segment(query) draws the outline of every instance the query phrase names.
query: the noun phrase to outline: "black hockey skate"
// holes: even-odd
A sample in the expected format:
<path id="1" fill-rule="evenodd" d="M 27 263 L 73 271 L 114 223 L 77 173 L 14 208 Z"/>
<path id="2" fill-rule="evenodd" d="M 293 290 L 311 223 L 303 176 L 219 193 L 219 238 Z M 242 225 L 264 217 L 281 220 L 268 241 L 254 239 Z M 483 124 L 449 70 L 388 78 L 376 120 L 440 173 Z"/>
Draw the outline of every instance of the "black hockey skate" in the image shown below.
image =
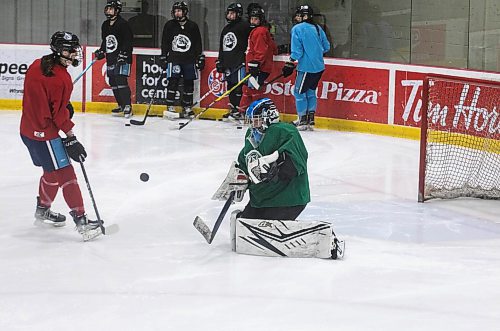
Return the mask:
<path id="1" fill-rule="evenodd" d="M 308 130 L 312 131 L 314 130 L 315 120 L 315 112 L 311 112 L 307 114 L 308 118 L 306 119 L 308 120 L 307 127 Z"/>
<path id="2" fill-rule="evenodd" d="M 334 232 L 333 234 L 332 232 L 333 238 L 331 253 L 331 259 L 341 259 L 344 257 L 345 249 L 345 242 L 342 240 L 338 240 Z"/>
<path id="3" fill-rule="evenodd" d="M 111 110 L 112 116 L 122 116 L 124 113 L 124 111 L 121 106 L 118 107 Z"/>
<path id="4" fill-rule="evenodd" d="M 126 105 L 123 110 L 124 117 L 126 118 L 130 118 L 133 114 L 132 109 L 130 105 Z"/>
<path id="5" fill-rule="evenodd" d="M 223 121 L 232 122 L 233 122 L 240 125 L 241 124 L 243 124 L 244 119 L 244 115 L 237 109 L 239 108 L 231 108 L 231 110 L 227 113 L 222 116 L 223 120 Z"/>
<path id="6" fill-rule="evenodd" d="M 49 207 L 42 206 L 40 203 L 40 199 L 41 198 L 37 197 L 37 205 L 35 213 L 35 225 L 41 225 L 46 224 L 51 225 L 55 227 L 60 227 L 65 226 L 65 222 L 66 218 L 64 215 L 51 211 Z"/>
<path id="7" fill-rule="evenodd" d="M 196 117 L 195 116 L 195 114 L 191 107 L 184 107 L 181 113 L 180 114 L 180 118 L 184 118 L 188 119 Z"/>
<path id="8" fill-rule="evenodd" d="M 97 237 L 102 234 L 102 229 L 101 231 L 100 225 L 98 221 L 89 220 L 85 214 L 77 217 L 76 212 L 72 211 L 70 213 L 76 225 L 76 229 L 82 236 L 84 241 L 88 241 L 93 239 Z"/>
<path id="9" fill-rule="evenodd" d="M 299 131 L 304 131 L 308 129 L 308 116 L 307 114 L 302 116 L 296 120 L 291 123 L 296 126 Z"/>

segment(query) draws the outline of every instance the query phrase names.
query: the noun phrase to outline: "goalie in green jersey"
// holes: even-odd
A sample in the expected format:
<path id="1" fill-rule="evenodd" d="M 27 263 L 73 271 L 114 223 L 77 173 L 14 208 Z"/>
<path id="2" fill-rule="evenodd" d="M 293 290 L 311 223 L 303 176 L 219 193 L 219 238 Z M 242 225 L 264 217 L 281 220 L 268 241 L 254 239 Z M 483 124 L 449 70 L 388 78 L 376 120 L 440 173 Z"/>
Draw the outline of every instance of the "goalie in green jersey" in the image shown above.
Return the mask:
<path id="1" fill-rule="evenodd" d="M 238 157 L 238 167 L 247 174 L 250 180 L 248 186 L 250 201 L 238 217 L 256 219 L 283 220 L 295 220 L 310 201 L 310 194 L 307 169 L 307 162 L 308 154 L 299 132 L 294 126 L 288 123 L 280 122 L 279 113 L 274 103 L 268 97 L 255 101 L 249 106 L 246 112 L 246 117 L 249 127 L 245 136 L 245 144 Z"/>

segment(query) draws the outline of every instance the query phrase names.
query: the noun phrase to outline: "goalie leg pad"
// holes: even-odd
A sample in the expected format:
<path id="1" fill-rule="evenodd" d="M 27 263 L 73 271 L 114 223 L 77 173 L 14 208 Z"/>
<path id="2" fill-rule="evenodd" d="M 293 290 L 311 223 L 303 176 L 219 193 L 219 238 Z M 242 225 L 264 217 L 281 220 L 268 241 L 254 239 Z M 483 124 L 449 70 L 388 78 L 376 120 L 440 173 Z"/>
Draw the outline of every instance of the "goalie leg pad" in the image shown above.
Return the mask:
<path id="1" fill-rule="evenodd" d="M 332 224 L 327 222 L 317 221 L 284 221 L 253 219 L 237 218 L 231 226 L 232 231 L 231 236 L 231 240 L 234 241 L 234 250 L 238 253 L 253 255 L 291 257 L 312 257 L 334 259 L 342 257 L 338 255 L 343 255 L 343 245 L 341 254 L 338 254 L 337 246 L 339 242 L 333 233 Z"/>

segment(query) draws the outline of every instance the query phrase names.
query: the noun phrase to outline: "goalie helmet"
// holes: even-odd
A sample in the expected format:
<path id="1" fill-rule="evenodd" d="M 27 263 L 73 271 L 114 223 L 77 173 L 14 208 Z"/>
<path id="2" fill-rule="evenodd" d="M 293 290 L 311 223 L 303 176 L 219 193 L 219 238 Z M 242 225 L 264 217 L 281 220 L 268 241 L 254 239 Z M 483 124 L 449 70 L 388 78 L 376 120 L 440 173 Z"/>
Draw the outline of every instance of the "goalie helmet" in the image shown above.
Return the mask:
<path id="1" fill-rule="evenodd" d="M 226 10 L 226 20 L 229 22 L 240 20 L 243 15 L 243 8 L 241 4 L 239 3 L 233 3 L 229 5 Z M 233 20 L 229 20 L 227 17 L 227 16 L 230 11 L 232 11 L 236 14 L 236 18 Z"/>
<path id="2" fill-rule="evenodd" d="M 58 31 L 52 35 L 50 43 L 50 47 L 52 51 L 55 55 L 63 58 L 68 60 L 72 60 L 72 65 L 76 67 L 81 63 L 83 58 L 82 53 L 83 55 L 81 46 L 79 42 L 79 38 L 74 34 L 70 32 Z M 74 59 L 63 55 L 63 51 L 67 51 L 71 54 L 76 52 L 76 56 Z"/>
<path id="3" fill-rule="evenodd" d="M 119 0 L 108 0 L 106 5 L 104 9 L 105 16 L 109 19 L 113 19 L 113 18 L 118 16 L 122 9 L 122 2 Z M 115 12 L 114 11 L 114 15 L 107 14 L 106 12 L 108 8 L 114 8 Z"/>
<path id="4" fill-rule="evenodd" d="M 179 2 L 175 2 L 172 7 L 171 14 L 172 18 L 178 21 L 182 21 L 181 22 L 186 20 L 188 12 L 189 12 L 187 3 L 185 1 L 181 1 Z M 178 9 L 182 11 L 182 15 L 181 17 L 177 17 L 174 12 Z"/>
<path id="5" fill-rule="evenodd" d="M 273 101 L 268 98 L 262 98 L 264 99 L 257 100 L 251 103 L 246 112 L 246 119 L 248 124 L 252 131 L 256 131 L 261 134 L 267 130 L 271 124 L 279 122 L 279 113 Z M 259 135 L 256 132 L 255 135 Z"/>

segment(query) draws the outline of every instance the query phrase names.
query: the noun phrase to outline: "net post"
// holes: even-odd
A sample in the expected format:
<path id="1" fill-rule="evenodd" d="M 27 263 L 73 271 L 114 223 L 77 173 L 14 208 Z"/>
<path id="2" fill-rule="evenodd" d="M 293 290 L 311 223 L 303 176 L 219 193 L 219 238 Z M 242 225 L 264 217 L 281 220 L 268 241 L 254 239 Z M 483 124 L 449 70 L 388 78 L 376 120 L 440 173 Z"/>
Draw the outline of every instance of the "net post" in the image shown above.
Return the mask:
<path id="1" fill-rule="evenodd" d="M 428 118 L 429 96 L 428 98 L 429 88 L 429 77 L 427 76 L 423 80 L 422 97 L 421 120 L 420 152 L 419 171 L 418 196 L 418 202 L 425 202 L 425 179 L 426 157 L 427 133 Z"/>

